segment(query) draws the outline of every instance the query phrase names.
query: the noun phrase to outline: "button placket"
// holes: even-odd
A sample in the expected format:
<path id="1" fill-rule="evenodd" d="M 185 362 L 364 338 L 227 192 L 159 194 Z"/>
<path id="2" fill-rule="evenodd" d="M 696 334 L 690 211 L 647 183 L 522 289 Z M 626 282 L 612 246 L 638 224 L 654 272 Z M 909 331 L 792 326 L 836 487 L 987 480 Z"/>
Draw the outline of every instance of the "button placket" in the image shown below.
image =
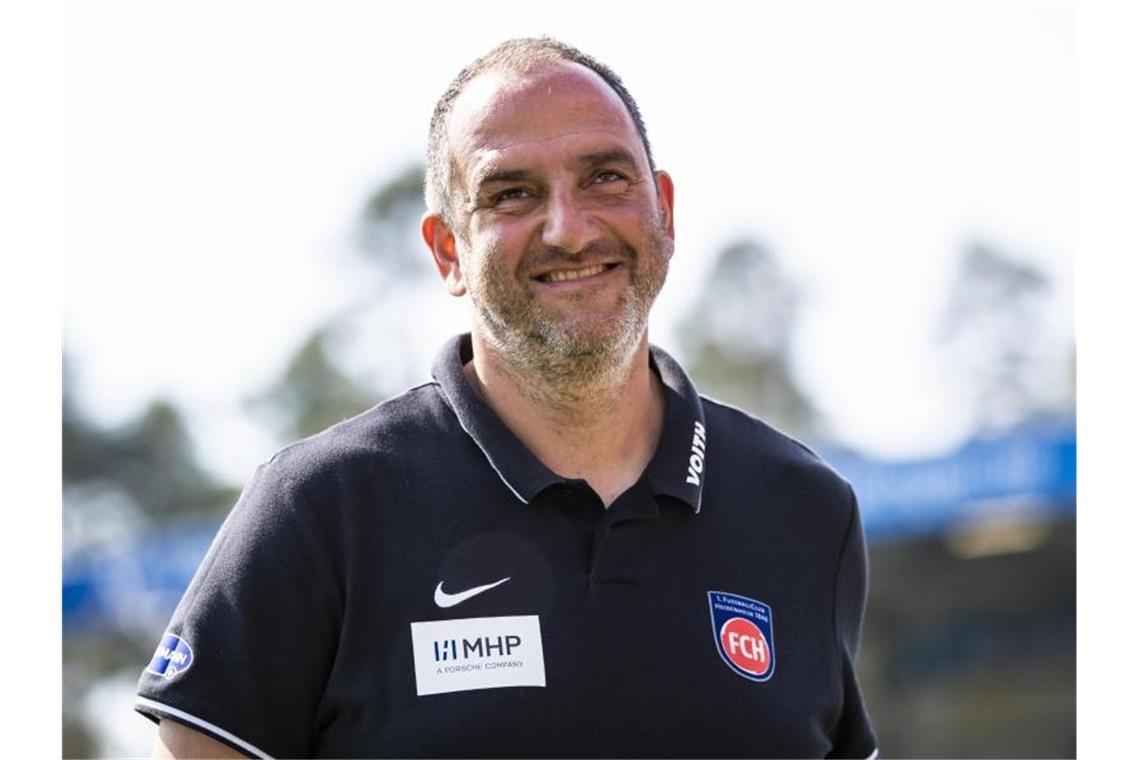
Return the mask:
<path id="1" fill-rule="evenodd" d="M 589 585 L 633 585 L 639 580 L 635 571 L 638 547 L 646 538 L 645 533 L 651 524 L 659 515 L 659 509 L 651 491 L 643 479 L 618 499 L 598 520 L 595 526 L 592 546 Z"/>

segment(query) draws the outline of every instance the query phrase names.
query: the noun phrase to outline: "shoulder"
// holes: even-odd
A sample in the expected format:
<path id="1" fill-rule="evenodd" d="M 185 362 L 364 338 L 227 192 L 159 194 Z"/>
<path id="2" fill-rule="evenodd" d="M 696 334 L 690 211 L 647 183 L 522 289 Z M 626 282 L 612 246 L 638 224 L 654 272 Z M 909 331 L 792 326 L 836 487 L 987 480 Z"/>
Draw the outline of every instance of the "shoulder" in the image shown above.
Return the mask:
<path id="1" fill-rule="evenodd" d="M 719 470 L 746 487 L 753 480 L 763 480 L 767 490 L 776 485 L 796 491 L 808 490 L 847 511 L 853 500 L 849 483 L 811 448 L 797 439 L 778 430 L 752 414 L 726 403 L 701 395 L 705 415 L 710 463 L 715 458 Z"/>
<path id="2" fill-rule="evenodd" d="M 259 476 L 299 486 L 323 487 L 377 474 L 378 470 L 415 457 L 428 449 L 453 427 L 451 414 L 436 383 L 430 381 L 414 387 L 367 410 L 313 435 L 290 444 L 276 452 L 259 470 Z"/>

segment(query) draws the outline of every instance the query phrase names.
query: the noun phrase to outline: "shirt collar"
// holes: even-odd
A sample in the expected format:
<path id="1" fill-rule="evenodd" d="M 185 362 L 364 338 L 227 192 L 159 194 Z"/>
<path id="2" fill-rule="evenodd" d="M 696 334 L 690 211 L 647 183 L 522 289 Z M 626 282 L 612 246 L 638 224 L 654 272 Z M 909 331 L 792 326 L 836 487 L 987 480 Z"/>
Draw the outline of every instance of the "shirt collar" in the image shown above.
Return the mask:
<path id="1" fill-rule="evenodd" d="M 471 337 L 469 333 L 453 337 L 446 343 L 433 364 L 432 373 L 463 429 L 479 447 L 497 474 L 521 502 L 528 503 L 540 492 L 551 485 L 572 482 L 551 471 L 520 441 L 465 378 L 462 366 L 472 358 Z M 655 495 L 667 495 L 684 501 L 696 512 L 700 511 L 703 482 L 704 435 L 704 417 L 702 403 L 694 386 L 676 361 L 660 348 L 650 346 L 650 361 L 665 386 L 666 409 L 662 435 L 657 449 L 644 474 Z M 699 465 L 693 461 L 697 454 L 699 430 Z"/>
<path id="2" fill-rule="evenodd" d="M 686 502 L 696 514 L 700 512 L 704 481 L 705 445 L 706 437 L 703 404 L 696 388 L 678 363 L 661 348 L 650 345 L 650 358 L 665 388 L 666 406 L 664 423 L 658 448 L 648 466 L 645 474 L 656 495 L 668 495 Z"/>

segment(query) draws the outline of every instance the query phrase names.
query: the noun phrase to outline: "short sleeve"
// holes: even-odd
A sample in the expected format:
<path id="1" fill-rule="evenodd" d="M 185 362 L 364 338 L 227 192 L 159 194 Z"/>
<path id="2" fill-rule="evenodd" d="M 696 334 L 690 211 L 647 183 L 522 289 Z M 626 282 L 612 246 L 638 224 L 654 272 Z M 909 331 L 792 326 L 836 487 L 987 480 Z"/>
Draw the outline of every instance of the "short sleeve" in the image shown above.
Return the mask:
<path id="1" fill-rule="evenodd" d="M 171 620 L 151 662 L 140 677 L 136 709 L 153 720 L 171 719 L 207 734 L 251 756 L 305 756 L 310 754 L 315 717 L 334 657 L 340 622 L 342 597 L 326 534 L 299 481 L 273 461 L 259 468 L 221 528 Z"/>
<path id="2" fill-rule="evenodd" d="M 868 588 L 868 561 L 859 510 L 855 494 L 850 492 L 851 514 L 843 547 L 838 564 L 835 585 L 835 624 L 842 665 L 843 706 L 831 734 L 832 748 L 827 756 L 838 758 L 869 758 L 877 755 L 878 749 L 877 740 L 864 704 L 855 669 Z"/>

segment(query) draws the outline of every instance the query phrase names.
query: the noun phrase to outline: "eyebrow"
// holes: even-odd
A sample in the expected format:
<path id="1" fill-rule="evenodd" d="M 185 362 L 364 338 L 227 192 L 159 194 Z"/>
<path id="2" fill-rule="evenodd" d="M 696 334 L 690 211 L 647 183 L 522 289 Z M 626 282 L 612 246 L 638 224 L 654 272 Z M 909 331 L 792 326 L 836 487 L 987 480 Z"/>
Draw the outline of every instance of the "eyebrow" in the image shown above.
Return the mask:
<path id="1" fill-rule="evenodd" d="M 638 164 L 632 153 L 625 149 L 620 147 L 582 155 L 577 159 L 577 163 L 585 167 L 592 167 L 605 164 L 621 164 L 636 169 Z M 486 186 L 497 183 L 525 181 L 534 178 L 534 172 L 524 169 L 498 169 L 491 167 L 478 175 L 475 185 L 476 194 L 481 193 Z"/>
<path id="2" fill-rule="evenodd" d="M 496 169 L 492 168 L 478 175 L 475 187 L 476 192 L 480 192 L 484 187 L 491 184 L 503 182 L 514 182 L 529 179 L 534 175 L 530 170 L 516 169 Z"/>
<path id="3" fill-rule="evenodd" d="M 587 154 L 579 158 L 579 163 L 586 166 L 594 166 L 611 163 L 618 163 L 627 165 L 633 168 L 637 168 L 637 163 L 635 157 L 625 148 L 618 147 L 594 153 Z"/>

